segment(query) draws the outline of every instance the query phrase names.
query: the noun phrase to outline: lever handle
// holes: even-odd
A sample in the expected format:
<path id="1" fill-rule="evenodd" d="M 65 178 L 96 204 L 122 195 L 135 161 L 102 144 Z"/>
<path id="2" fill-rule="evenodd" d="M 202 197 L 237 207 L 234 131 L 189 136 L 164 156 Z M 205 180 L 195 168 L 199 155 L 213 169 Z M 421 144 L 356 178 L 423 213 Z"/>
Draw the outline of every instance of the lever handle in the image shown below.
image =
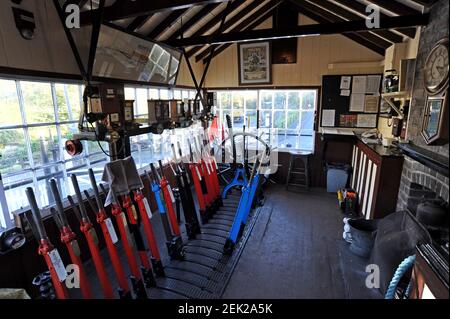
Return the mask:
<path id="1" fill-rule="evenodd" d="M 72 174 L 71 176 L 71 180 L 74 188 L 78 203 L 79 211 L 80 209 L 81 216 L 83 220 L 89 221 L 89 218 L 86 211 L 85 207 L 83 203 L 83 199 L 79 186 L 77 178 L 75 174 Z"/>
<path id="2" fill-rule="evenodd" d="M 48 239 L 45 229 L 43 225 L 40 213 L 40 210 L 37 204 L 34 192 L 32 188 L 31 187 L 27 187 L 25 191 L 31 209 L 34 225 L 35 228 L 40 238 L 38 239 Z"/>
<path id="3" fill-rule="evenodd" d="M 67 198 L 74 211 L 76 217 L 81 224 L 82 219 L 81 218 L 80 212 L 78 208 L 78 205 L 74 202 L 73 197 L 69 195 Z"/>
<path id="4" fill-rule="evenodd" d="M 150 165 L 153 177 L 159 184 L 160 181 L 160 177 L 158 172 L 156 168 L 153 163 L 150 163 Z"/>
<path id="5" fill-rule="evenodd" d="M 100 209 L 103 205 L 101 201 L 98 188 L 93 170 L 91 167 L 88 171 L 91 184 L 94 194 L 95 199 L 98 207 Z"/>
<path id="6" fill-rule="evenodd" d="M 171 147 L 172 151 L 175 162 L 177 163 L 178 161 L 175 148 L 175 146 L 172 142 Z"/>
<path id="7" fill-rule="evenodd" d="M 161 176 L 160 174 L 161 177 L 165 177 L 164 171 L 163 167 L 162 160 L 158 160 L 159 168 L 161 172 Z"/>
<path id="8" fill-rule="evenodd" d="M 50 181 L 50 185 L 52 193 L 54 197 L 57 210 L 59 213 L 59 221 L 65 226 L 67 226 L 67 221 L 65 217 L 64 210 L 61 198 L 60 193 L 57 187 L 56 181 L 55 179 L 51 179 Z"/>

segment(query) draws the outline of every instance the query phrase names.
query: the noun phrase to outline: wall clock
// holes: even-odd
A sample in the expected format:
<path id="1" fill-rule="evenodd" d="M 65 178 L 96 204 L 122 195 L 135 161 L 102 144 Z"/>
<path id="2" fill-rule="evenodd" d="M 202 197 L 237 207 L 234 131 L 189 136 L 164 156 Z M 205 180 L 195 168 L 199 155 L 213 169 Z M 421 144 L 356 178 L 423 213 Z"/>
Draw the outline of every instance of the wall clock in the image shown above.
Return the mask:
<path id="1" fill-rule="evenodd" d="M 426 60 L 424 71 L 424 86 L 427 93 L 427 98 L 424 108 L 422 128 L 421 134 L 427 144 L 443 144 L 448 143 L 448 100 L 449 70 L 448 39 L 447 38 L 438 42 L 429 53 Z"/>
<path id="2" fill-rule="evenodd" d="M 432 49 L 427 57 L 425 65 L 424 84 L 427 92 L 432 95 L 436 94 L 440 92 L 447 87 L 449 78 L 449 61 L 448 42 L 447 38 L 438 42 Z"/>

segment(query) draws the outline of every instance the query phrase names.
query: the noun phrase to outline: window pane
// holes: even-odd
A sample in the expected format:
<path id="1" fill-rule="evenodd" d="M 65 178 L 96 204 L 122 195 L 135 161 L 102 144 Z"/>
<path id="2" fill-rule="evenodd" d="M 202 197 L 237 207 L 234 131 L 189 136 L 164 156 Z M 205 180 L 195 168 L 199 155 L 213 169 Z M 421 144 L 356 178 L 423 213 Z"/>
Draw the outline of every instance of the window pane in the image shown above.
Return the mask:
<path id="1" fill-rule="evenodd" d="M 0 130 L 0 174 L 4 175 L 8 173 L 17 172 L 30 167 L 27 150 L 23 133 L 23 129 L 15 129 L 11 130 Z"/>
<path id="2" fill-rule="evenodd" d="M 175 90 L 173 91 L 174 95 L 174 99 L 181 99 L 182 97 L 181 91 L 179 90 Z"/>
<path id="3" fill-rule="evenodd" d="M 149 95 L 150 99 L 159 99 L 159 94 L 158 89 L 154 89 L 153 88 L 149 89 Z"/>
<path id="4" fill-rule="evenodd" d="M 242 128 L 244 124 L 244 111 L 240 109 L 234 109 L 233 112 L 233 128 Z"/>
<path id="5" fill-rule="evenodd" d="M 260 95 L 261 103 L 261 109 L 272 109 L 272 98 L 273 96 L 271 92 L 263 91 L 262 90 Z"/>
<path id="6" fill-rule="evenodd" d="M 1 103 L 0 110 L 0 126 L 14 125 L 18 125 L 22 124 L 22 122 L 17 93 L 15 81 L 7 80 L 0 80 L 0 99 Z"/>
<path id="7" fill-rule="evenodd" d="M 275 94 L 275 109 L 285 109 L 286 101 L 286 96 L 285 92 L 278 92 L 276 93 Z"/>
<path id="8" fill-rule="evenodd" d="M 30 171 L 24 171 L 19 174 L 15 174 L 11 176 L 4 176 L 3 181 L 5 189 L 5 193 L 8 207 L 11 212 L 29 206 L 27 198 L 25 194 L 25 188 L 33 186 L 33 173 Z"/>
<path id="9" fill-rule="evenodd" d="M 189 93 L 189 99 L 195 99 L 196 93 L 196 91 L 192 90 L 190 90 Z"/>
<path id="10" fill-rule="evenodd" d="M 302 150 L 313 150 L 314 148 L 314 137 L 310 135 L 300 135 L 299 138 L 299 144 L 298 148 Z"/>
<path id="11" fill-rule="evenodd" d="M 142 88 L 138 88 L 136 91 L 137 93 L 137 97 L 135 101 L 135 106 L 136 112 L 135 116 L 143 115 L 148 114 L 148 104 L 147 99 L 148 101 L 147 93 L 147 89 Z"/>
<path id="12" fill-rule="evenodd" d="M 231 109 L 231 93 L 225 92 L 221 92 L 220 95 L 220 104 L 222 109 Z"/>
<path id="13" fill-rule="evenodd" d="M 29 128 L 29 133 L 32 152 L 35 166 L 37 166 L 55 162 L 60 160 L 60 152 L 56 129 L 55 124 L 50 126 Z"/>
<path id="14" fill-rule="evenodd" d="M 55 89 L 58 111 L 58 115 L 59 121 L 69 121 L 78 120 L 80 112 L 82 102 L 80 98 L 80 86 L 76 85 L 60 84 L 55 84 Z"/>
<path id="15" fill-rule="evenodd" d="M 233 108 L 236 109 L 243 109 L 244 107 L 244 94 L 240 93 L 242 92 L 236 91 L 238 92 L 233 92 Z"/>
<path id="16" fill-rule="evenodd" d="M 302 105 L 302 109 L 305 110 L 314 110 L 316 101 L 316 96 L 315 98 L 316 92 L 314 91 L 307 91 L 303 93 Z"/>
<path id="17" fill-rule="evenodd" d="M 255 111 L 247 111 L 246 114 L 246 120 L 245 125 L 248 125 L 248 118 L 250 121 L 250 128 L 256 128 L 257 122 L 257 112 Z"/>
<path id="18" fill-rule="evenodd" d="M 314 112 L 312 111 L 303 111 L 301 117 L 301 128 L 302 134 L 308 134 L 312 135 L 313 131 L 314 121 Z"/>
<path id="19" fill-rule="evenodd" d="M 290 129 L 299 129 L 299 112 L 297 111 L 289 111 L 287 114 L 287 128 Z"/>
<path id="20" fill-rule="evenodd" d="M 169 91 L 166 89 L 160 89 L 160 99 L 165 99 L 165 100 L 169 99 Z"/>
<path id="21" fill-rule="evenodd" d="M 248 109 L 252 109 L 256 110 L 257 106 L 257 92 L 255 91 L 248 91 L 245 93 L 246 103 L 245 101 L 247 110 Z"/>
<path id="22" fill-rule="evenodd" d="M 48 123 L 55 122 L 55 117 L 53 104 L 52 99 L 51 88 L 50 83 L 30 82 L 25 82 L 21 81 L 20 83 L 24 100 L 24 104 L 26 116 L 27 123 Z"/>
<path id="23" fill-rule="evenodd" d="M 223 110 L 221 113 L 221 123 L 225 126 L 223 127 L 227 127 L 226 115 L 230 115 L 231 117 L 231 110 Z"/>
<path id="24" fill-rule="evenodd" d="M 275 111 L 274 114 L 274 123 L 273 127 L 276 128 L 284 129 L 286 124 L 285 113 L 284 111 Z"/>
<path id="25" fill-rule="evenodd" d="M 260 114 L 260 127 L 263 128 L 271 128 L 272 124 L 272 112 L 270 111 L 261 111 Z"/>
<path id="26" fill-rule="evenodd" d="M 293 109 L 298 110 L 300 107 L 300 101 L 299 92 L 289 92 L 288 95 L 288 109 Z"/>
<path id="27" fill-rule="evenodd" d="M 182 93 L 182 98 L 184 99 L 188 99 L 189 97 L 189 92 L 187 90 L 183 90 Z"/>
<path id="28" fill-rule="evenodd" d="M 54 165 L 43 168 L 36 171 L 37 184 L 34 188 L 39 190 L 38 201 L 42 206 L 46 206 L 55 204 L 49 181 L 53 178 L 58 182 L 59 186 L 65 185 L 63 181 L 62 182 L 63 176 L 62 165 L 58 164 L 59 165 Z M 66 190 L 64 186 L 63 191 Z"/>
<path id="29" fill-rule="evenodd" d="M 125 87 L 124 91 L 125 99 L 130 100 L 135 100 L 135 88 L 129 87 Z"/>
<path id="30" fill-rule="evenodd" d="M 107 153 L 109 153 L 109 144 L 106 142 L 88 141 L 87 140 L 87 144 L 88 154 L 90 155 L 94 153 L 100 153 L 104 155 L 101 156 L 105 156 L 105 154 L 103 154 L 103 152 L 101 148 Z"/>

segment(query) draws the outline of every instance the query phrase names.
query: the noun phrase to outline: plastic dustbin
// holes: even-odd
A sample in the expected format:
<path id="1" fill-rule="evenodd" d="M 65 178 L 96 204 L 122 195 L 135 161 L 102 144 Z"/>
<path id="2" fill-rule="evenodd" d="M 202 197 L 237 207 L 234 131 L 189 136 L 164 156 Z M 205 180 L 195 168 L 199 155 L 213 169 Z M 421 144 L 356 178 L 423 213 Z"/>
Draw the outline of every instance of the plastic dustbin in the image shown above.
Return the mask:
<path id="1" fill-rule="evenodd" d="M 349 175 L 351 168 L 348 164 L 327 164 L 327 192 L 334 193 L 341 189 L 346 187 Z"/>

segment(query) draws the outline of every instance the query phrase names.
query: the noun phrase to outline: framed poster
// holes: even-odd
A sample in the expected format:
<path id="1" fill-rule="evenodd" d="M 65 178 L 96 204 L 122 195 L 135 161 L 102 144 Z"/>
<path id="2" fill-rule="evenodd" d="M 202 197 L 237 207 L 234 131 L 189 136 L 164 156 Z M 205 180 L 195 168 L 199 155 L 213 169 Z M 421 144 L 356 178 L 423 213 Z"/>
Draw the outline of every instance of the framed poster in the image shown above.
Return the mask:
<path id="1" fill-rule="evenodd" d="M 260 84 L 272 84 L 271 63 L 271 43 L 267 41 L 265 42 L 261 42 L 238 44 L 238 53 L 239 75 L 239 85 Z"/>

